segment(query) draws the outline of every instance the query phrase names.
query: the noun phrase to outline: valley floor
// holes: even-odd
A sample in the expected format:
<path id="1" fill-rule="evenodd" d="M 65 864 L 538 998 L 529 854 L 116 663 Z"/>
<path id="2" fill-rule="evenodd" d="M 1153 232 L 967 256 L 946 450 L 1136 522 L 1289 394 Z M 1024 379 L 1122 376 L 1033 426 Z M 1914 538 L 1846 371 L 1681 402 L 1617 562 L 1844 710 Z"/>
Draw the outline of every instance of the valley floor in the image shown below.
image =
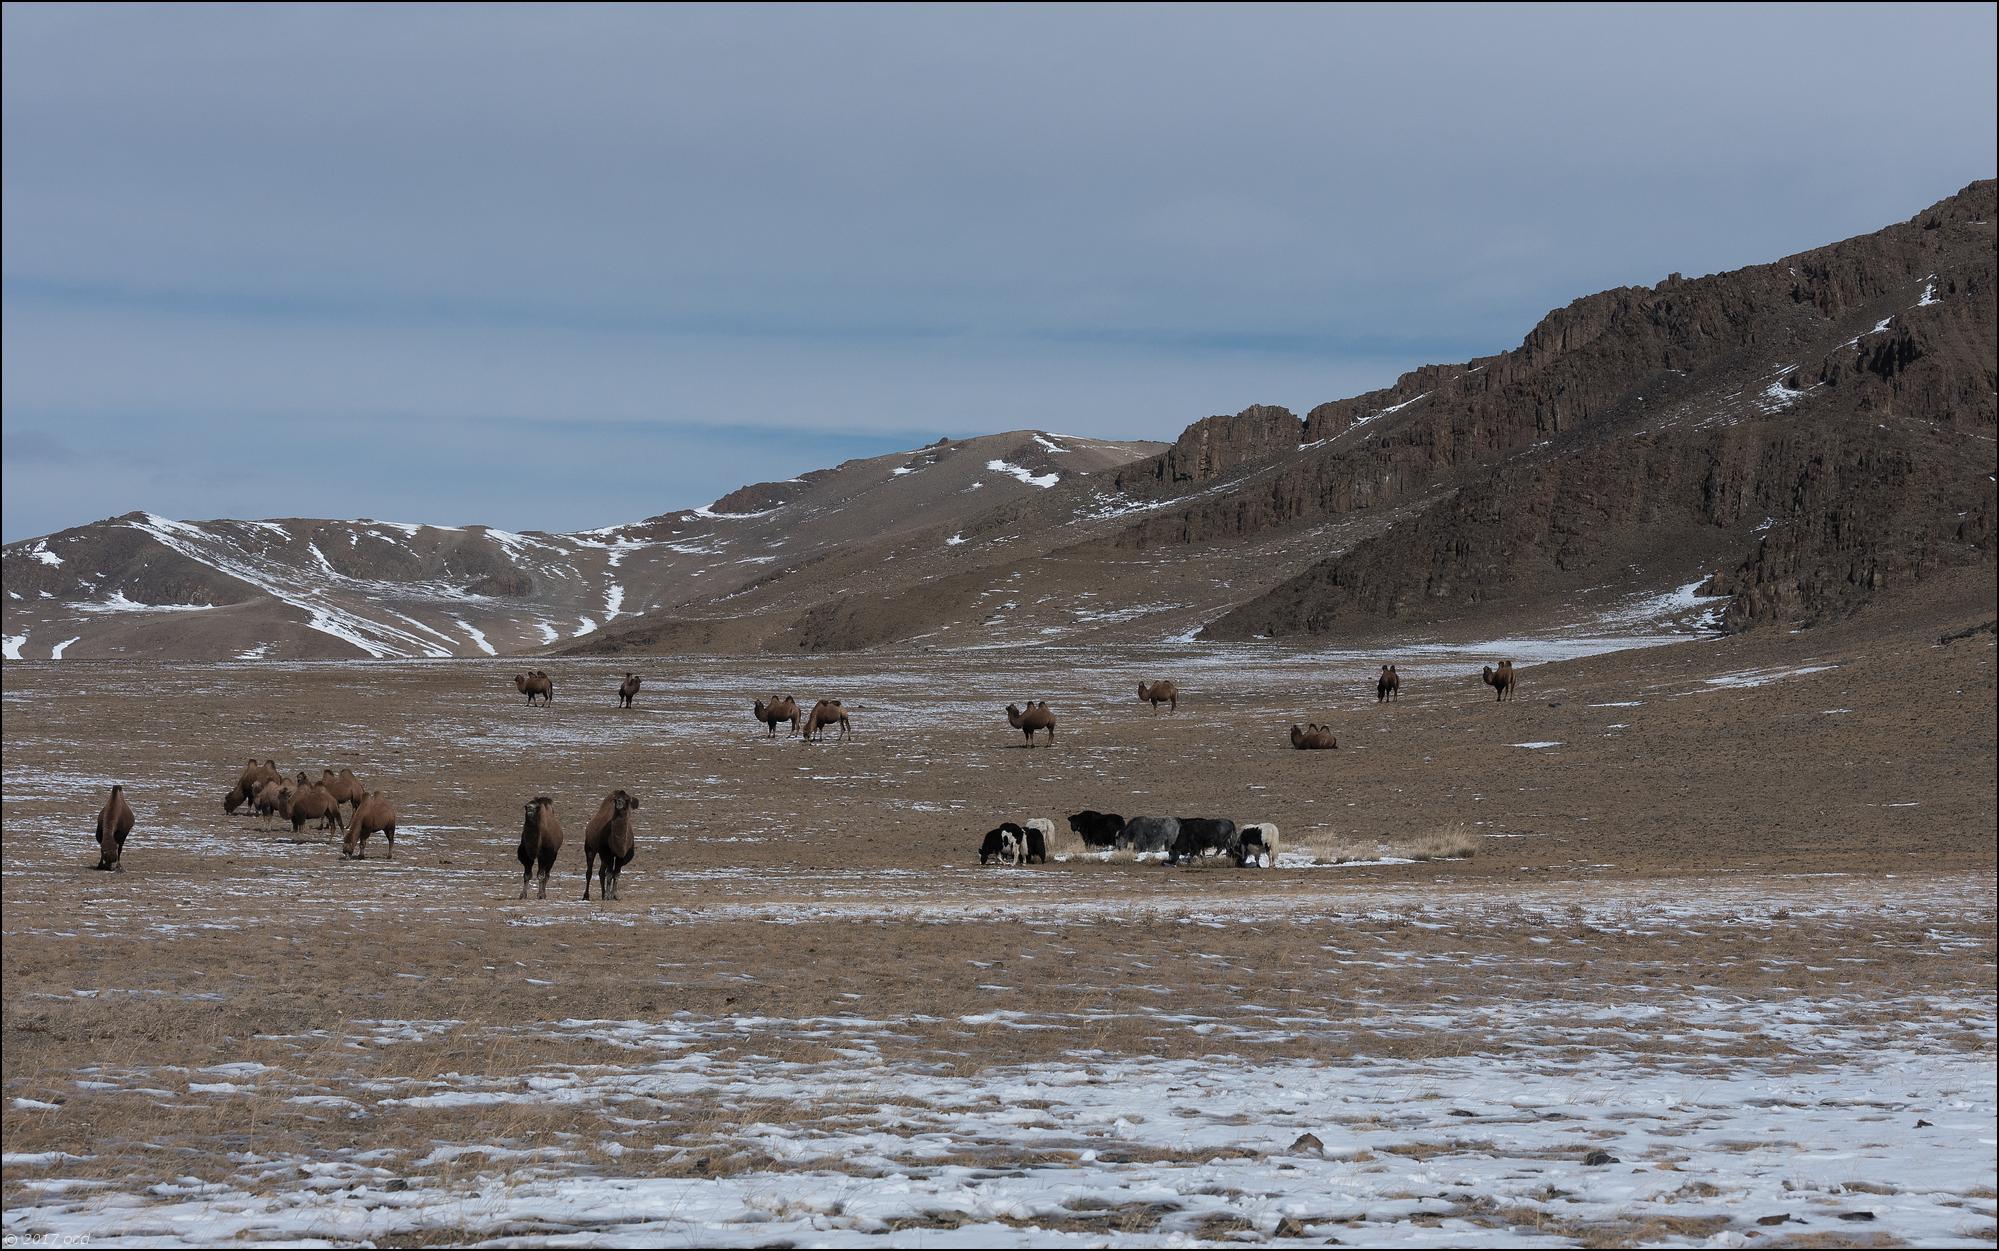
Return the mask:
<path id="1" fill-rule="evenodd" d="M 555 705 L 525 707 L 503 662 L 266 665 L 8 664 L 4 671 L 4 1227 L 7 1244 L 278 1242 L 583 1245 L 1069 1244 L 1993 1245 L 1996 1224 L 1994 636 L 1935 642 L 1972 618 L 1957 604 L 1826 628 L 1606 652 L 1570 639 L 1518 646 L 1520 697 L 1497 705 L 1476 674 L 1489 653 L 1434 645 L 1395 652 L 1180 646 L 1088 653 L 1041 649 L 651 663 L 635 710 L 613 707 L 619 665 L 554 661 Z M 1276 821 L 1287 849 L 1276 869 L 1176 868 L 1059 845 L 1048 866 L 979 868 L 978 837 L 996 821 L 1086 808 Z M 344 863 L 323 836 L 222 815 L 220 799 L 252 751 L 290 771 L 348 764 L 400 802 L 396 858 Z M 641 796 L 639 852 L 616 904 L 580 903 L 582 824 L 613 786 Z M 855 736 L 814 746 L 762 739 L 748 703 L 774 690 L 847 700 Z M 520 802 L 553 794 L 570 837 L 547 900 L 515 901 Z M 90 818 L 110 781 L 125 782 L 138 817 L 122 875 L 91 873 Z M 1000 709 L 1045 697 L 1061 717 L 1055 747 L 1024 749 Z M 1177 715 L 1135 703 L 1138 679 L 1173 676 L 1185 694 Z M 1292 752 L 1284 731 L 1305 719 L 1332 723 L 1339 751 Z M 1398 658 L 1402 700 L 1375 705 L 1374 666 Z"/>

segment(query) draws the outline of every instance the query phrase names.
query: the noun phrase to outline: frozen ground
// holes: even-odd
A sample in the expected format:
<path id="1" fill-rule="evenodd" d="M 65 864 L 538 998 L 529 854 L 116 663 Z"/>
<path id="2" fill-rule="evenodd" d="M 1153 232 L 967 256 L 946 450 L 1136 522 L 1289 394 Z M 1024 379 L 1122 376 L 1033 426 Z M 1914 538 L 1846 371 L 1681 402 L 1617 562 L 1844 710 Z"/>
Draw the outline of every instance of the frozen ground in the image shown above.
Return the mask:
<path id="1" fill-rule="evenodd" d="M 614 707 L 623 661 L 561 663 L 554 706 L 527 708 L 501 662 L 10 666 L 5 670 L 3 1228 L 10 1243 L 177 1244 L 1072 1245 L 1992 1245 L 1995 1239 L 1994 922 L 1989 648 L 1861 649 L 1818 635 L 1631 649 L 1522 666 L 1522 698 L 1498 705 L 1477 681 L 1482 654 L 1412 643 L 1399 704 L 1374 703 L 1375 654 L 1204 646 L 648 664 L 638 708 Z M 981 870 L 972 851 L 995 819 L 1115 805 L 1127 812 L 1212 813 L 1282 825 L 1286 851 L 1275 871 L 1103 859 L 1067 842 L 1048 866 Z M 221 814 L 221 795 L 251 750 L 289 770 L 349 763 L 403 807 L 395 861 L 342 862 L 323 836 Z M 579 902 L 581 817 L 612 784 L 644 796 L 638 853 L 617 905 Z M 748 701 L 776 691 L 847 698 L 856 735 L 843 745 L 762 738 Z M 554 794 L 570 833 L 547 899 L 517 902 L 520 798 Z M 86 823 L 109 779 L 125 781 L 140 819 L 120 875 L 92 873 Z M 1024 751 L 1000 709 L 1032 696 L 1061 711 L 1059 745 Z M 1339 752 L 1292 752 L 1283 730 L 1306 716 L 1338 726 Z M 1417 862 L 1400 840 L 1442 832 L 1477 848 L 1471 860 Z M 1132 682 L 1166 675 L 1182 687 L 1179 714 L 1136 706 Z M 1328 845 L 1367 854 L 1319 869 L 1299 850 Z"/>

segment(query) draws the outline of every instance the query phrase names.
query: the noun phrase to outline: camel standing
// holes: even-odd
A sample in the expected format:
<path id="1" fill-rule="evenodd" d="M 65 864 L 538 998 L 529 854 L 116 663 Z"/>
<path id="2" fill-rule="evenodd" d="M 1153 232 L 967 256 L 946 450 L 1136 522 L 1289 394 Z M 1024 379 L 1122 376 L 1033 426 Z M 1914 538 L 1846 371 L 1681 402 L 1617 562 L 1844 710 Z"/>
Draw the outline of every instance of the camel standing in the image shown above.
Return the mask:
<path id="1" fill-rule="evenodd" d="M 790 695 L 780 699 L 774 696 L 768 701 L 759 699 L 754 702 L 754 716 L 767 726 L 767 737 L 775 737 L 775 727 L 779 722 L 790 721 L 790 728 L 786 737 L 794 736 L 799 732 L 802 716 L 798 702 Z"/>
<path id="2" fill-rule="evenodd" d="M 1486 667 L 1483 671 L 1483 682 L 1496 689 L 1496 702 L 1508 700 L 1514 696 L 1516 682 L 1512 660 L 1501 661 L 1497 669 Z"/>
<path id="3" fill-rule="evenodd" d="M 527 899 L 531 881 L 538 870 L 539 884 L 538 898 L 545 899 L 549 877 L 563 842 L 563 830 L 553 810 L 553 800 L 547 796 L 539 796 L 525 803 L 525 818 L 517 855 L 523 867 L 523 882 L 519 899 Z"/>
<path id="4" fill-rule="evenodd" d="M 1169 704 L 1169 712 L 1177 712 L 1177 684 L 1169 680 L 1161 680 L 1148 684 L 1141 681 L 1138 685 L 1138 700 L 1150 703 L 1155 714 L 1160 703 L 1165 702 Z"/>
<path id="5" fill-rule="evenodd" d="M 594 868 L 600 880 L 599 900 L 608 901 L 618 899 L 618 883 L 622 868 L 635 857 L 635 824 L 631 815 L 639 806 L 638 800 L 621 788 L 605 798 L 586 827 L 584 848 L 586 857 L 585 902 L 589 899 L 590 879 Z"/>
<path id="6" fill-rule="evenodd" d="M 1024 710 L 1011 704 L 1007 706 L 1006 711 L 1010 725 L 1024 733 L 1028 748 L 1034 746 L 1034 735 L 1036 731 L 1046 729 L 1048 736 L 1048 742 L 1051 746 L 1055 738 L 1056 719 L 1045 700 L 1038 702 L 1030 701 Z"/>
<path id="7" fill-rule="evenodd" d="M 517 675 L 515 679 L 517 691 L 526 695 L 528 704 L 533 704 L 537 695 L 541 696 L 545 704 L 552 703 L 553 693 L 552 681 L 544 670 L 530 670 L 524 675 Z"/>
<path id="8" fill-rule="evenodd" d="M 122 851 L 134 821 L 133 812 L 125 798 L 122 783 L 113 786 L 106 804 L 98 814 L 94 837 L 100 849 L 100 859 L 95 869 L 122 872 Z"/>
<path id="9" fill-rule="evenodd" d="M 618 698 L 620 707 L 627 708 L 633 707 L 636 695 L 640 689 L 643 679 L 637 675 L 628 672 L 618 689 Z"/>
<path id="10" fill-rule="evenodd" d="M 1399 700 L 1399 675 L 1394 664 L 1383 665 L 1377 684 L 1377 701 L 1382 702 L 1392 699 Z"/>

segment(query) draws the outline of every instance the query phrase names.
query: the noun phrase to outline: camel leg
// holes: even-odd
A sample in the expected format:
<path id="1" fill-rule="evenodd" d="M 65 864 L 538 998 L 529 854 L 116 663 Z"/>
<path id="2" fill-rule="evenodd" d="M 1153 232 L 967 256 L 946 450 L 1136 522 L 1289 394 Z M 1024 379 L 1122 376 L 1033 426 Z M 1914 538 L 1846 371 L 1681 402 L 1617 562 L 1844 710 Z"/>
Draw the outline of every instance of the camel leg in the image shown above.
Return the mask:
<path id="1" fill-rule="evenodd" d="M 522 900 L 527 899 L 533 867 L 531 863 L 523 866 L 523 882 L 518 899 Z"/>
<path id="2" fill-rule="evenodd" d="M 586 853 L 585 889 L 582 901 L 588 901 L 590 897 L 590 888 L 595 866 L 594 857 Z"/>

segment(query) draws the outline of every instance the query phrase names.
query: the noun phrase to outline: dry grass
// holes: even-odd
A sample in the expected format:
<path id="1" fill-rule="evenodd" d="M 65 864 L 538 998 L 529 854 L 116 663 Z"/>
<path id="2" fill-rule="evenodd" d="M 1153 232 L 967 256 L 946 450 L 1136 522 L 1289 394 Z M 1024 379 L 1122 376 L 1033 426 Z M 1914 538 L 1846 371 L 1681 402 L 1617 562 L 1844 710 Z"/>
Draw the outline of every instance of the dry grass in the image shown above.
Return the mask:
<path id="1" fill-rule="evenodd" d="M 1468 859 L 1475 855 L 1480 843 L 1480 834 L 1462 822 L 1454 822 L 1415 834 L 1395 835 L 1380 839 L 1359 837 L 1325 828 L 1309 829 L 1298 835 L 1285 834 L 1282 846 L 1284 852 L 1308 855 L 1320 864 L 1340 864 L 1391 859 L 1417 861 Z"/>

